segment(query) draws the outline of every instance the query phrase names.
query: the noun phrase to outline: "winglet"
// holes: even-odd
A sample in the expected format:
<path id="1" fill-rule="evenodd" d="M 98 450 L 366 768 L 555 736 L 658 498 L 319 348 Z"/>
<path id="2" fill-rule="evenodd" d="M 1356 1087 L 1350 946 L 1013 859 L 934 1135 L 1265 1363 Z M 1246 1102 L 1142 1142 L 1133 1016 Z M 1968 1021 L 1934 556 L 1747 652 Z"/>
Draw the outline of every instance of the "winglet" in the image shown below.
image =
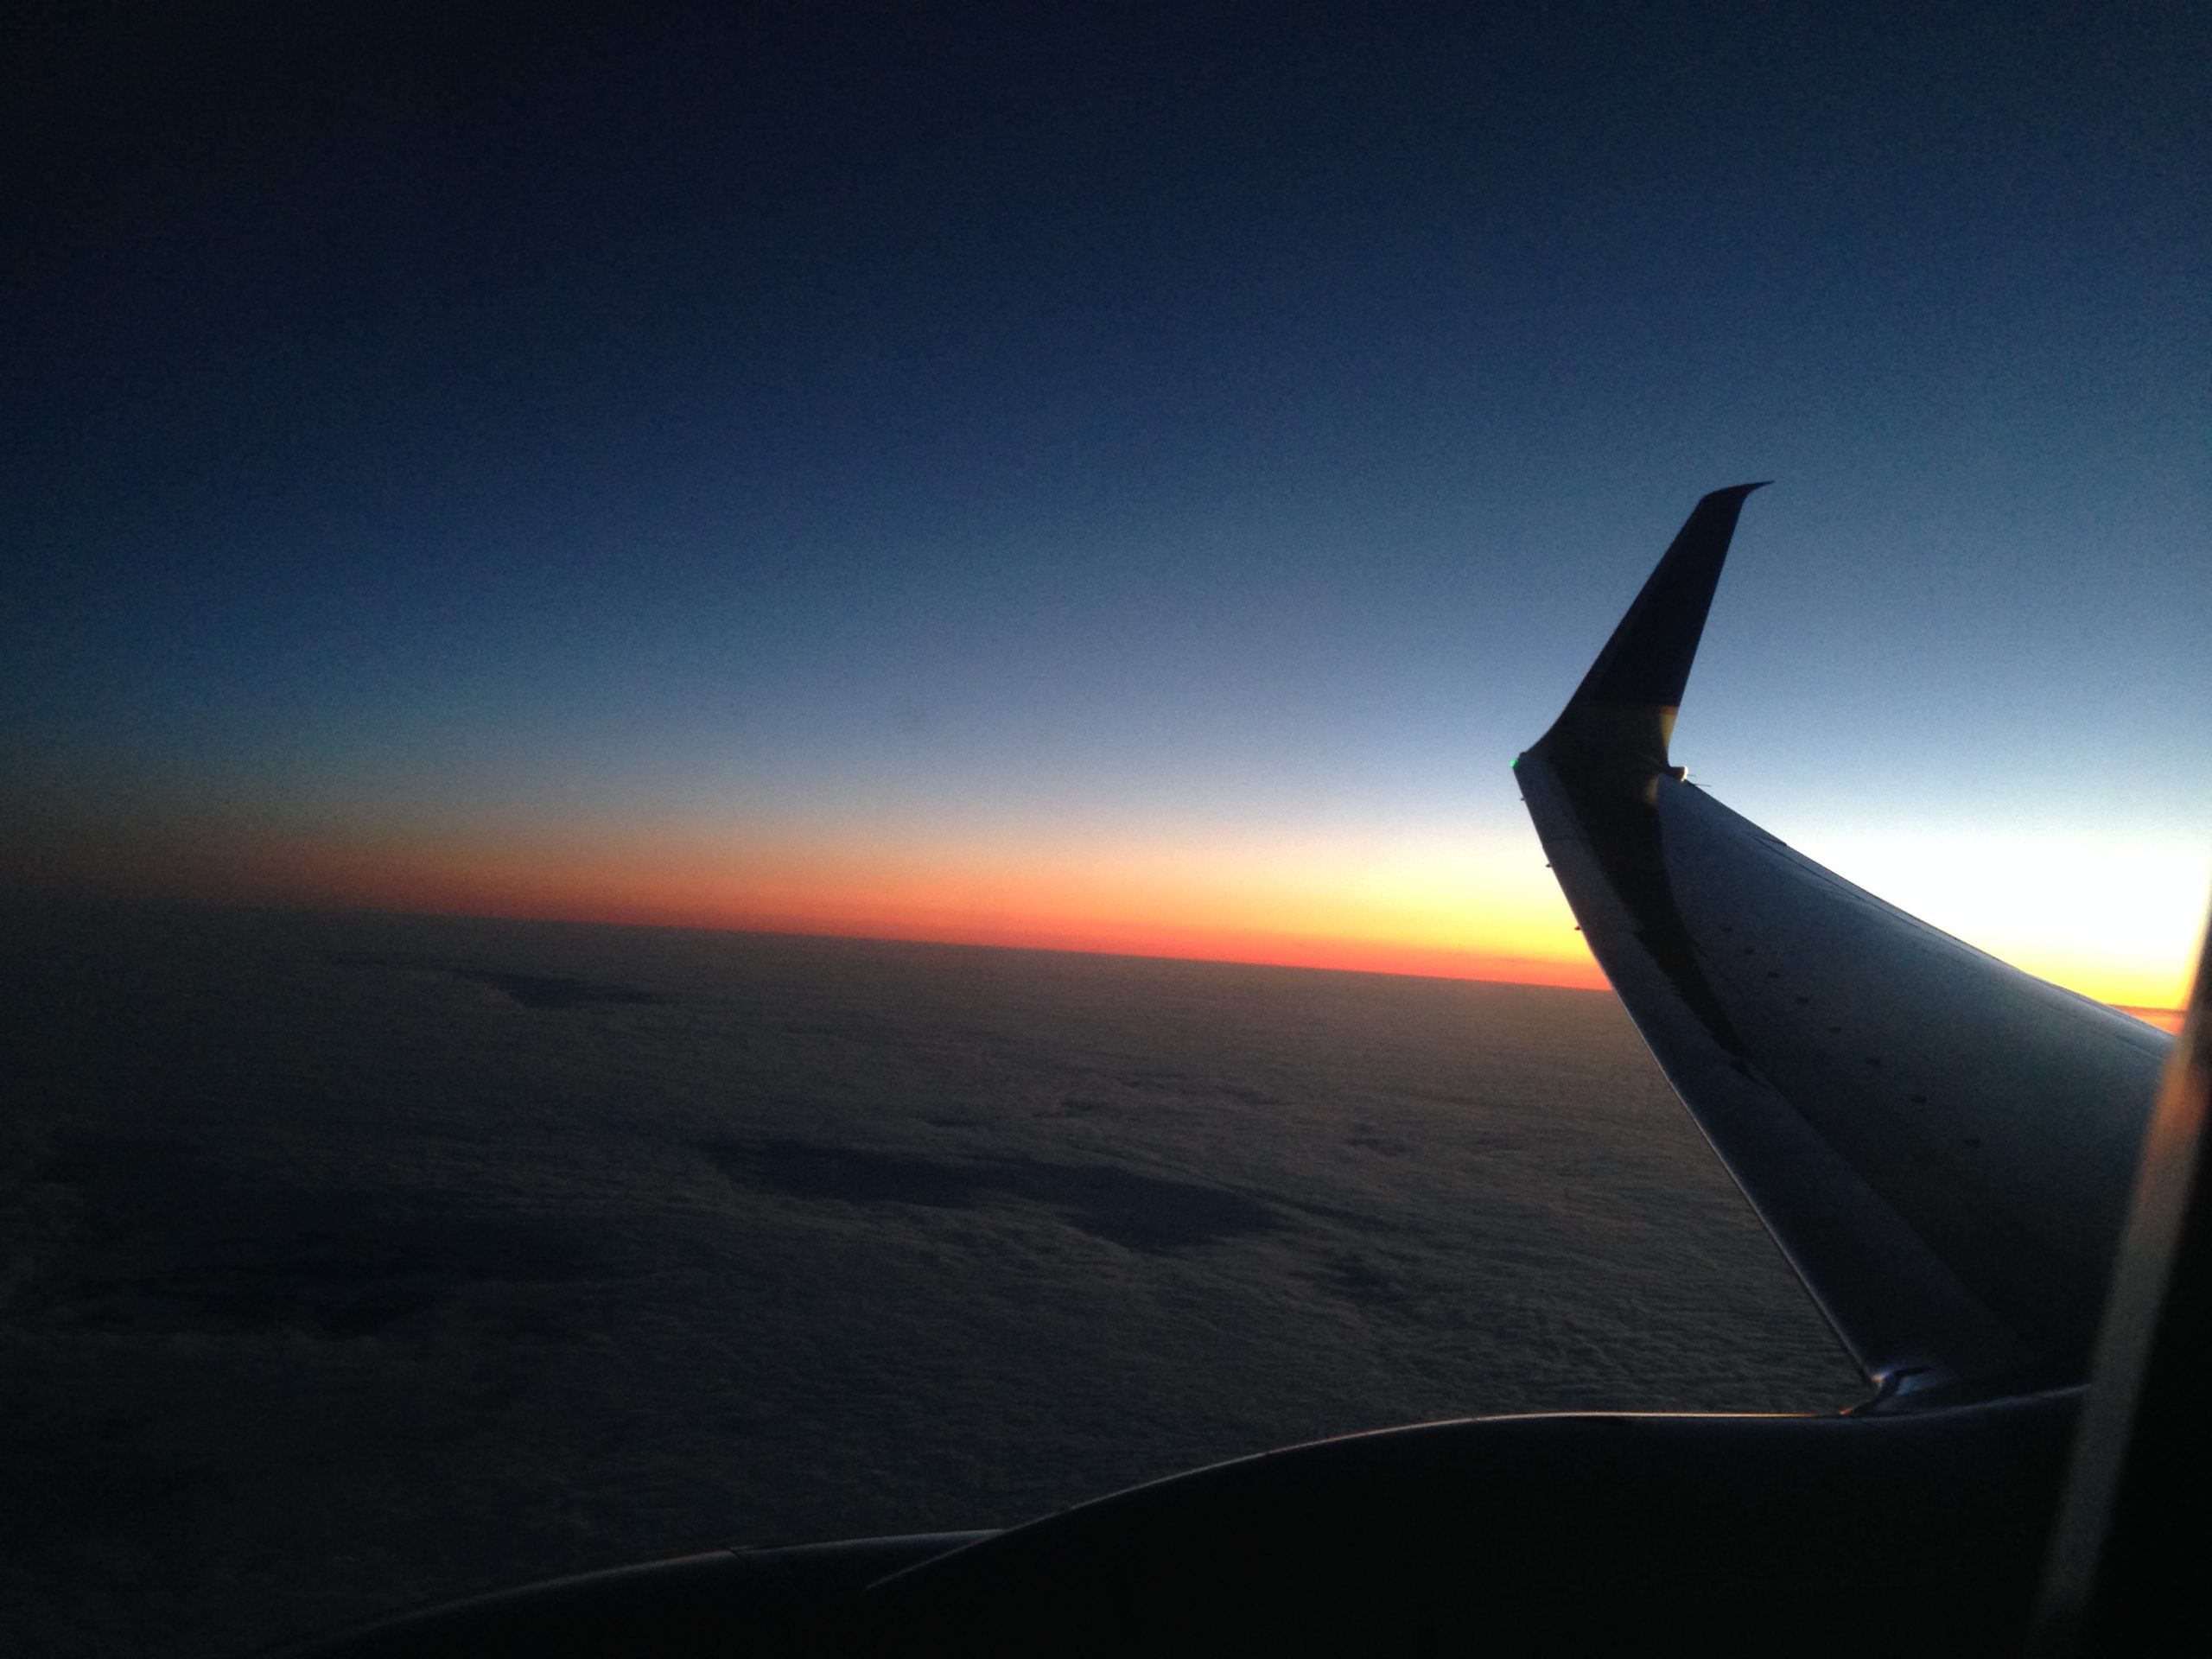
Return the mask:
<path id="1" fill-rule="evenodd" d="M 1744 500 L 1764 481 L 1726 487 L 1701 497 L 1565 708 L 1538 745 L 1586 789 L 1642 794 L 1655 773 L 1669 769 L 1669 752 L 1675 719 Z"/>
<path id="2" fill-rule="evenodd" d="M 1589 671 L 1572 701 L 1634 703 L 1672 709 L 1679 707 L 1712 600 L 1745 499 L 1770 480 L 1719 489 L 1702 496 Z"/>

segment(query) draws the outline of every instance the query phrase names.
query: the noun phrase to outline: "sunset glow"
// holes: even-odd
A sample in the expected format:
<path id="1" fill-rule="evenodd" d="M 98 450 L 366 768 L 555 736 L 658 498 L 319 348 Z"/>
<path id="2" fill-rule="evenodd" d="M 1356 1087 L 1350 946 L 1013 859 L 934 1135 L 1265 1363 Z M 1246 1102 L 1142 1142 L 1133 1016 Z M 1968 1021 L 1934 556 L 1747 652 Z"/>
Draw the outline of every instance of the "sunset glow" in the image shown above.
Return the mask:
<path id="1" fill-rule="evenodd" d="M 1446 830 L 1228 836 L 1179 843 L 1135 837 L 1054 842 L 840 827 L 743 832 L 694 823 L 599 822 L 563 830 L 545 823 L 248 828 L 232 822 L 189 836 L 83 822 L 49 836 L 44 856 L 99 887 L 130 895 L 169 892 L 237 902 L 879 938 L 1254 963 L 1589 988 L 1605 985 L 1530 833 L 1452 836 Z M 1806 850 L 1907 909 L 2020 967 L 2170 1027 L 2193 970 L 2196 923 L 2166 898 L 2204 876 L 2187 847 L 2144 845 L 2117 860 L 2057 841 L 2048 868 L 2036 841 L 1840 834 L 1801 837 Z"/>
<path id="2" fill-rule="evenodd" d="M 0 1415 L 11 1427 L 0 1659 L 561 1646 L 827 1646 L 897 1624 L 963 1646 L 1404 1646 L 1430 1630 L 1580 1649 L 1802 1625 L 1813 1644 L 2015 1640 L 2047 1498 L 2070 1526 L 2101 1469 L 2059 1467 L 2075 1395 L 2126 1405 L 2132 1376 L 2098 1313 L 2155 1289 L 2162 1143 L 2136 1147 L 2181 1025 L 2212 899 L 2212 491 L 2205 119 L 2212 6 L 461 4 L 33 5 L 10 14 L 0 352 Z M 1155 1556 L 1158 1594 L 1092 1592 Z"/>
<path id="3" fill-rule="evenodd" d="M 1190 853 L 911 846 L 848 841 L 730 840 L 633 830 L 600 839 L 526 834 L 477 839 L 296 834 L 242 843 L 231 859 L 201 865 L 195 885 L 208 896 L 256 902 L 894 938 L 1233 961 L 1581 987 L 1605 983 L 1531 844 L 1489 851 L 1350 844 L 1221 848 Z"/>
<path id="4" fill-rule="evenodd" d="M 2064 60 L 2065 124 L 2025 60 L 1994 151 L 1967 156 L 1916 79 L 1861 107 L 1748 24 L 1696 96 L 1631 53 L 1565 103 L 1545 90 L 1554 30 L 1511 20 L 1368 29 L 1287 24 L 1283 85 L 1248 108 L 1179 81 L 1155 103 L 1146 31 L 1007 66 L 953 50 L 922 22 L 738 50 L 713 71 L 745 91 L 664 106 L 607 79 L 596 45 L 377 100 L 387 120 L 292 142 L 312 99 L 205 134 L 215 197 L 179 196 L 167 132 L 231 122 L 229 99 L 155 73 L 114 106 L 168 110 L 118 134 L 99 101 L 47 152 L 21 240 L 54 257 L 22 296 L 0 599 L 0 895 L 134 894 L 986 942 L 1592 985 L 1600 982 L 1515 793 L 1509 764 L 1554 718 L 1696 498 L 1758 478 L 1674 726 L 1674 758 L 1717 798 L 1859 885 L 2027 969 L 2136 1007 L 2183 999 L 2211 876 L 2201 402 L 2206 361 L 2183 115 Z M 1782 109 L 1808 124 L 1781 149 L 1741 142 Z M 2121 43 L 2082 63 L 2168 62 Z"/>

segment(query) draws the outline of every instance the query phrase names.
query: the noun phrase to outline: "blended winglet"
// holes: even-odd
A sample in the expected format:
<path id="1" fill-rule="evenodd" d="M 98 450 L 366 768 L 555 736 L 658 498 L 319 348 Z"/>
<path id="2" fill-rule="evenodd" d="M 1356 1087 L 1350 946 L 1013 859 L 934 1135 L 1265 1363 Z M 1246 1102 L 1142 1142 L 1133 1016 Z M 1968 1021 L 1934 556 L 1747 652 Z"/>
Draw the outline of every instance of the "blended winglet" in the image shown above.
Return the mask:
<path id="1" fill-rule="evenodd" d="M 1679 707 L 1720 573 L 1745 499 L 1770 480 L 1721 488 L 1702 496 L 1579 686 L 1570 704 L 1598 702 L 1653 706 L 1672 709 Z"/>
<path id="2" fill-rule="evenodd" d="M 1652 779 L 1671 768 L 1669 754 L 1676 714 L 1745 499 L 1764 481 L 1717 489 L 1699 500 L 1559 716 L 1534 748 L 1572 776 L 1585 800 L 1623 797 L 1646 799 Z"/>

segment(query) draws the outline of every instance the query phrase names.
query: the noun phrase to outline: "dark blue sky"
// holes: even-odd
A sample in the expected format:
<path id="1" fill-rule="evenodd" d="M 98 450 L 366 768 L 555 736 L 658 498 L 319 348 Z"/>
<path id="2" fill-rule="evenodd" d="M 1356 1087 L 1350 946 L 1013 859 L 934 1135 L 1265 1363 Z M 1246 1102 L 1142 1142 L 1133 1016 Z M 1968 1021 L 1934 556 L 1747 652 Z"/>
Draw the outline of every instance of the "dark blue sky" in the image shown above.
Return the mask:
<path id="1" fill-rule="evenodd" d="M 1304 880 L 1348 881 L 1459 836 L 1533 860 L 1503 764 L 1541 728 L 1698 493 L 1750 476 L 1780 480 L 1748 511 L 1676 747 L 1717 793 L 1847 870 L 1853 849 L 1941 893 L 1970 851 L 1911 870 L 1909 849 L 2011 836 L 2020 868 L 2063 855 L 2089 916 L 2144 903 L 2096 887 L 2095 867 L 2155 870 L 2183 940 L 2109 948 L 2185 953 L 2208 871 L 2208 133 L 2212 24 L 2185 10 L 1650 9 L 1083 9 L 791 6 L 615 15 L 422 7 L 332 21 L 274 7 L 68 15 L 29 24 L 10 73 L 0 689 L 10 818 L 122 836 L 610 836 L 617 826 L 1014 849 L 1306 848 Z"/>

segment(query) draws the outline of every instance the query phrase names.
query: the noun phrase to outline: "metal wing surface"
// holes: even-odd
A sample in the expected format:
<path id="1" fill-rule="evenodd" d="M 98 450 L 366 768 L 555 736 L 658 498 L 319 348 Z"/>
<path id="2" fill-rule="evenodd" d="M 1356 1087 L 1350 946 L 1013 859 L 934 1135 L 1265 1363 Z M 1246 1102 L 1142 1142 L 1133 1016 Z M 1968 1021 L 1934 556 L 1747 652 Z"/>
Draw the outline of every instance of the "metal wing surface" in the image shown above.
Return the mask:
<path id="1" fill-rule="evenodd" d="M 2068 1385 L 2084 1379 L 2149 1110 L 2171 1042 L 2151 1027 L 2012 968 L 1885 903 L 1812 861 L 1690 784 L 1668 755 L 1674 722 L 1720 570 L 1750 485 L 1713 493 L 1700 502 L 1556 722 L 1515 765 L 1526 804 L 1584 935 L 1662 1068 L 1885 1405 L 1942 1402 Z"/>

